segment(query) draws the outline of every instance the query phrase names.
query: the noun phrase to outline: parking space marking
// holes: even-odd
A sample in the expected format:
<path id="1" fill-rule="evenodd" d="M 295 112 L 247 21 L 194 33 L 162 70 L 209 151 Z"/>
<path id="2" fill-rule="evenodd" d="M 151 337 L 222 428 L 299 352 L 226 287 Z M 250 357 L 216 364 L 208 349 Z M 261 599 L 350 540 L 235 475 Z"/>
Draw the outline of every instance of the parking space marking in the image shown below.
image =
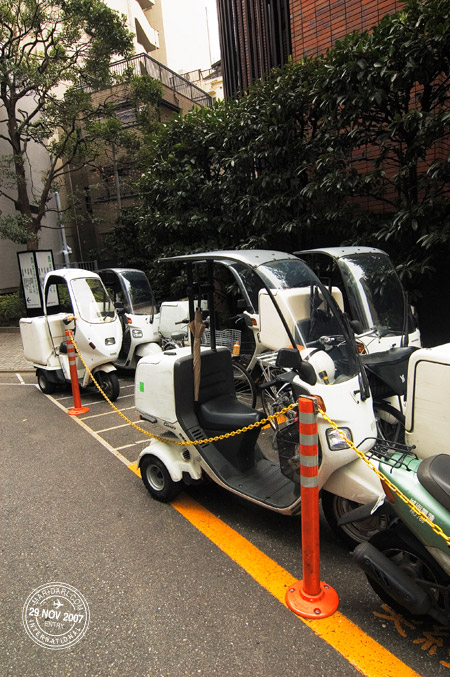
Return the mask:
<path id="1" fill-rule="evenodd" d="M 0 382 L 0 385 L 3 386 L 21 386 L 36 387 L 36 384 L 33 384 L 27 383 L 24 381 L 22 381 L 17 383 L 13 382 Z"/>
<path id="2" fill-rule="evenodd" d="M 145 439 L 134 441 L 136 442 L 131 443 L 118 447 L 117 448 L 118 451 L 133 447 L 139 444 L 147 444 L 149 443 L 149 439 L 147 438 L 143 438 Z"/>
<path id="3" fill-rule="evenodd" d="M 91 419 L 105 416 L 116 415 L 115 411 L 111 409 L 111 410 L 99 414 L 95 414 L 86 416 L 83 416 L 83 420 Z M 135 408 L 133 405 L 132 407 L 128 407 L 120 409 L 121 412 L 130 410 L 134 410 Z"/>
<path id="4" fill-rule="evenodd" d="M 117 458 L 125 465 L 126 465 L 128 468 L 131 462 L 127 459 L 118 451 L 98 434 L 94 431 L 81 419 L 77 416 L 72 416 L 71 419 L 73 420 L 104 446 L 105 448 Z M 68 409 L 57 400 L 50 395 L 46 395 L 47 397 L 66 413 Z"/>
<path id="5" fill-rule="evenodd" d="M 286 606 L 285 597 L 287 588 L 298 582 L 292 575 L 232 528 L 186 494 L 182 494 L 171 503 L 172 507 L 226 554 L 281 603 Z M 340 612 L 336 611 L 333 615 L 326 619 L 312 620 L 296 616 L 319 636 L 337 651 L 352 665 L 366 677 L 421 677 L 417 673 L 368 635 Z M 81 418 L 74 416 L 74 420 L 137 476 L 141 476 L 136 462 L 130 461 L 92 429 Z M 45 395 L 66 413 L 68 409 L 51 395 Z M 127 448 L 135 445 L 126 445 L 120 448 Z"/>
<path id="6" fill-rule="evenodd" d="M 119 425 L 107 428 L 106 428 L 96 431 L 98 434 L 115 430 L 129 426 L 129 423 L 125 423 Z M 140 419 L 136 420 L 138 421 L 132 421 L 133 424 L 137 425 L 141 423 Z"/>
<path id="7" fill-rule="evenodd" d="M 286 606 L 285 597 L 287 588 L 297 582 L 293 576 L 237 532 L 187 495 L 182 494 L 172 502 L 172 506 L 209 539 L 250 575 L 260 585 Z M 337 610 L 331 617 L 318 620 L 311 620 L 296 616 L 303 622 L 317 635 L 335 649 L 351 664 L 366 677 L 420 677 L 417 673 L 377 642 L 365 633 L 355 624 Z M 136 470 L 131 463 L 128 467 L 138 475 Z"/>

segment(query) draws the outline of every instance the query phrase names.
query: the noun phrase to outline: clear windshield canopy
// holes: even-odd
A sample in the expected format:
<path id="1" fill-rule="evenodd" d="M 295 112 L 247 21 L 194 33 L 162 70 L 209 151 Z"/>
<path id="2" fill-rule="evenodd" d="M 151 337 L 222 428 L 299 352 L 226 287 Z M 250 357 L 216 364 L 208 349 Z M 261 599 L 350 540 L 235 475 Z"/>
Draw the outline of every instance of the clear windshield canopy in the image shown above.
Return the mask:
<path id="1" fill-rule="evenodd" d="M 127 301 L 127 312 L 137 315 L 153 315 L 155 311 L 155 305 L 153 293 L 147 277 L 143 271 L 125 271 L 121 272 L 122 284 L 126 291 Z"/>
<path id="2" fill-rule="evenodd" d="M 71 281 L 71 285 L 74 299 L 75 299 L 80 317 L 87 322 L 92 323 L 96 323 L 111 322 L 116 318 L 116 314 L 114 306 L 101 280 L 97 278 L 78 278 Z"/>
<path id="3" fill-rule="evenodd" d="M 339 260 L 338 264 L 348 292 L 349 302 L 352 306 L 351 311 L 353 316 L 358 318 L 361 323 L 362 331 L 367 331 L 371 329 L 384 330 L 394 334 L 402 334 L 404 327 L 404 319 L 405 299 L 401 282 L 389 258 L 382 253 L 378 254 L 372 253 L 368 255 L 362 254 L 346 256 Z"/>
<path id="4" fill-rule="evenodd" d="M 312 270 L 301 260 L 286 259 L 262 265 L 257 268 L 258 275 L 263 279 L 271 294 L 262 287 L 259 292 L 259 311 L 261 327 L 261 342 L 274 349 L 288 346 L 291 342 L 289 335 L 274 307 L 274 299 L 303 358 L 312 362 L 321 371 L 321 364 L 326 365 L 326 375 L 329 382 L 343 381 L 354 376 L 359 371 L 354 346 L 348 342 L 348 333 L 343 323 L 344 319 L 339 309 L 343 307 L 342 294 L 336 289 L 336 299 L 327 291 Z"/>

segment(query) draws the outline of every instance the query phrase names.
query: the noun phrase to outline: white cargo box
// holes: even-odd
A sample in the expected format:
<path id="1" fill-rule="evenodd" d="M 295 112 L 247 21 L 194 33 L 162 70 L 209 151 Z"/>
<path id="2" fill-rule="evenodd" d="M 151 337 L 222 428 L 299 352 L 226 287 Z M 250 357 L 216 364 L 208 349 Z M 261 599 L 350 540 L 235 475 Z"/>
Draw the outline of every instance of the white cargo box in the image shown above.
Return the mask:
<path id="1" fill-rule="evenodd" d="M 450 343 L 427 349 L 419 349 L 412 354 L 408 367 L 406 419 L 406 444 L 416 445 L 415 453 L 422 458 L 441 453 L 450 454 L 450 419 L 449 415 L 450 405 Z"/>
<path id="2" fill-rule="evenodd" d="M 20 331 L 25 358 L 30 361 L 36 364 L 46 365 L 52 353 L 53 348 L 48 329 L 46 318 L 42 316 L 31 318 L 21 318 L 19 323 Z"/>
<path id="3" fill-rule="evenodd" d="M 162 336 L 169 339 L 173 333 L 188 332 L 187 324 L 182 324 L 183 320 L 188 320 L 189 316 L 189 310 L 188 301 L 177 301 L 173 302 L 164 302 L 161 304 L 160 313 L 159 330 Z"/>
<path id="4" fill-rule="evenodd" d="M 25 358 L 36 364 L 51 367 L 59 366 L 59 361 L 56 357 L 54 347 L 59 351 L 60 344 L 66 340 L 65 333 L 66 327 L 62 320 L 68 316 L 65 312 L 47 316 L 41 316 L 30 318 L 21 318 L 19 324 L 23 348 Z M 52 338 L 50 337 L 49 326 L 50 325 Z"/>
<path id="5" fill-rule="evenodd" d="M 135 406 L 138 412 L 144 416 L 154 417 L 162 421 L 172 423 L 176 422 L 175 404 L 173 394 L 174 386 L 173 377 L 175 361 L 181 357 L 191 353 L 191 347 L 186 347 L 167 352 L 155 353 L 142 358 L 137 365 L 135 376 Z"/>
<path id="6" fill-rule="evenodd" d="M 262 289 L 259 294 L 260 339 L 262 344 L 273 351 L 289 345 L 290 341 L 277 311 L 267 291 Z M 277 289 L 271 291 L 284 317 L 293 336 L 294 336 L 296 323 L 310 318 L 310 287 L 305 288 Z M 336 287 L 332 287 L 332 294 L 342 311 L 343 301 L 342 292 Z"/>

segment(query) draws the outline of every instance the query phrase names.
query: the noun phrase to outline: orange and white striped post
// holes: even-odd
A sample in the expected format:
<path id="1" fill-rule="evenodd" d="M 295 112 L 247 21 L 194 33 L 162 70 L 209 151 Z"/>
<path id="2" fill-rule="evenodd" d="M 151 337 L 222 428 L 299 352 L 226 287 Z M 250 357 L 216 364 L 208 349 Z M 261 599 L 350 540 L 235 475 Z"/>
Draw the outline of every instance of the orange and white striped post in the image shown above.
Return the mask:
<path id="1" fill-rule="evenodd" d="M 76 351 L 71 336 L 72 334 L 70 330 L 65 330 L 66 341 L 69 365 L 71 380 L 72 392 L 74 403 L 74 407 L 66 412 L 70 415 L 79 415 L 89 411 L 89 407 L 84 407 L 81 405 L 81 401 L 76 364 Z"/>
<path id="2" fill-rule="evenodd" d="M 339 601 L 336 591 L 330 586 L 320 580 L 319 504 L 318 465 L 317 404 L 313 398 L 301 397 L 299 403 L 300 455 L 301 511 L 303 579 L 294 584 L 286 593 L 286 603 L 291 610 L 298 615 L 308 618 L 324 618 L 333 614 L 338 607 Z"/>

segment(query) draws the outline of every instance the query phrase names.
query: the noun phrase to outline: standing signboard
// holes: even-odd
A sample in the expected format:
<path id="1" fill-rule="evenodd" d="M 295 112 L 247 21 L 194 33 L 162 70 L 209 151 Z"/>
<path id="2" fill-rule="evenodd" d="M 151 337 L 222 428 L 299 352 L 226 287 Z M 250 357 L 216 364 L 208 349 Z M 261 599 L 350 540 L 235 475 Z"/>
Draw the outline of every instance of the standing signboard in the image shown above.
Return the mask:
<path id="1" fill-rule="evenodd" d="M 42 291 L 44 278 L 47 272 L 54 269 L 53 253 L 52 250 L 38 250 L 34 251 L 26 251 L 17 253 L 23 293 L 28 316 L 34 316 L 43 314 L 43 300 Z M 56 289 L 51 289 L 48 301 L 48 305 L 53 305 L 58 304 L 58 300 Z"/>

